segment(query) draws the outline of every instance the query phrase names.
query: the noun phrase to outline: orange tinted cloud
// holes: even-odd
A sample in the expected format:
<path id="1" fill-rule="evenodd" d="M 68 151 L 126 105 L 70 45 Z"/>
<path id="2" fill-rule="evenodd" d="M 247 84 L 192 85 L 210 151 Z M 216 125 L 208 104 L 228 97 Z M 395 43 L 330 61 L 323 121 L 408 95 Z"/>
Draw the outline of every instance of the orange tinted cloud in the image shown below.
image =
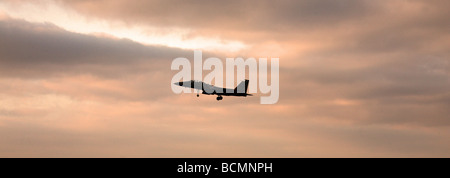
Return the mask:
<path id="1" fill-rule="evenodd" d="M 86 17 L 108 21 L 122 21 L 129 25 L 155 25 L 165 28 L 180 27 L 192 30 L 188 39 L 201 36 L 240 41 L 249 46 L 246 50 L 219 54 L 204 50 L 205 56 L 228 57 L 280 57 L 280 101 L 275 105 L 259 105 L 259 94 L 249 98 L 227 97 L 218 103 L 214 97 L 202 95 L 198 98 L 193 94 L 172 94 L 169 81 L 176 72 L 170 70 L 170 62 L 177 57 L 193 58 L 193 51 L 169 47 L 144 45 L 134 41 L 101 35 L 80 34 L 67 31 L 55 25 L 5 18 L 0 21 L 0 143 L 0 157 L 429 157 L 448 157 L 450 153 L 448 112 L 450 98 L 448 20 L 447 1 L 392 1 L 388 4 L 380 1 L 320 1 L 242 2 L 238 1 L 220 2 L 179 1 L 177 6 L 168 1 L 58 1 L 66 8 L 77 12 Z"/>

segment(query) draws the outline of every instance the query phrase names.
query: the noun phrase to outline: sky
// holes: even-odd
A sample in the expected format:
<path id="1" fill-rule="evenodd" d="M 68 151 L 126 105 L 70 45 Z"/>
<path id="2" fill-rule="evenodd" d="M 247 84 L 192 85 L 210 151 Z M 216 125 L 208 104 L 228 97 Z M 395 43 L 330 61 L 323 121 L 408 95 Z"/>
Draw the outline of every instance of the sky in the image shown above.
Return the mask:
<path id="1" fill-rule="evenodd" d="M 0 5 L 0 157 L 450 157 L 450 21 L 449 0 L 340 0 L 260 1 L 138 0 L 1 0 Z M 178 57 L 193 59 L 193 50 L 202 50 L 205 56 L 214 56 L 223 60 L 227 57 L 280 58 L 280 98 L 274 105 L 260 105 L 261 92 L 252 97 L 226 97 L 219 102 L 213 96 L 190 94 L 176 94 L 172 92 L 170 81 L 177 72 L 170 69 L 172 60 Z"/>

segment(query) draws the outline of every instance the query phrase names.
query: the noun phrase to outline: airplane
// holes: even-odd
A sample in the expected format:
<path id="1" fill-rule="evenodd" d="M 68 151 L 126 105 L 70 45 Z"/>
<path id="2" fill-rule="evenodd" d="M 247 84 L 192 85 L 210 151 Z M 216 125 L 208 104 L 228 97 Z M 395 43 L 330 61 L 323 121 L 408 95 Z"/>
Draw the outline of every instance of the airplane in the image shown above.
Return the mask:
<path id="1" fill-rule="evenodd" d="M 248 88 L 249 80 L 242 81 L 235 89 L 224 88 L 218 87 L 208 84 L 205 83 L 201 81 L 192 80 L 190 81 L 186 81 L 173 83 L 176 85 L 189 88 L 197 89 L 197 97 L 199 97 L 199 90 L 202 90 L 202 94 L 209 95 L 218 95 L 217 100 L 218 101 L 222 100 L 224 95 L 225 96 L 238 96 L 242 97 L 253 96 L 252 94 L 248 94 L 247 92 Z"/>

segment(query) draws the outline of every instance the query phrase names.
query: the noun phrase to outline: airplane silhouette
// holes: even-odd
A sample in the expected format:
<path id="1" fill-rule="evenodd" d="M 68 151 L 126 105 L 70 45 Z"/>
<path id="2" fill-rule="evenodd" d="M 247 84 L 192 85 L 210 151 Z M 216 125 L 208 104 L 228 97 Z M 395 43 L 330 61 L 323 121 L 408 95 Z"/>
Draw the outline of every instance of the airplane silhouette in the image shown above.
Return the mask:
<path id="1" fill-rule="evenodd" d="M 253 96 L 252 94 L 248 94 L 247 92 L 248 88 L 249 80 L 242 81 L 235 89 L 231 89 L 218 87 L 208 84 L 204 83 L 205 82 L 192 80 L 190 81 L 186 81 L 173 83 L 176 85 L 189 88 L 197 89 L 197 97 L 199 97 L 199 90 L 202 90 L 202 94 L 209 95 L 218 95 L 217 100 L 219 101 L 223 99 L 222 95 L 223 96 L 240 96 L 242 97 Z"/>

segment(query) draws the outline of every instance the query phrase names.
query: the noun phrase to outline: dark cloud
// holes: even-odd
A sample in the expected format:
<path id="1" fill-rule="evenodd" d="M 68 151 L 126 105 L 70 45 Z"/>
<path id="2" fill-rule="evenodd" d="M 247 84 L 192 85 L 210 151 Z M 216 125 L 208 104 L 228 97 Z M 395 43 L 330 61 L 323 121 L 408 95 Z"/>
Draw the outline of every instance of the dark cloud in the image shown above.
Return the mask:
<path id="1" fill-rule="evenodd" d="M 380 62 L 362 67 L 346 67 L 347 64 L 355 63 L 366 64 L 368 59 L 353 60 L 337 55 L 334 59 L 326 60 L 315 60 L 312 64 L 294 69 L 285 68 L 281 70 L 285 74 L 281 79 L 281 86 L 291 86 L 289 87 L 281 87 L 281 94 L 280 101 L 297 103 L 299 100 L 305 103 L 315 103 L 308 106 L 306 117 L 321 117 L 340 120 L 346 120 L 362 124 L 416 125 L 434 127 L 450 125 L 450 120 L 446 117 L 450 114 L 447 108 L 449 108 L 450 74 L 450 66 L 445 55 L 441 57 L 424 55 L 419 52 L 386 57 Z"/>
<path id="2" fill-rule="evenodd" d="M 136 22 L 150 24 L 166 26 L 173 26 L 195 28 L 207 28 L 244 29 L 258 30 L 259 28 L 266 29 L 282 29 L 286 27 L 304 26 L 308 26 L 316 24 L 329 25 L 341 20 L 342 19 L 357 18 L 371 12 L 370 10 L 374 8 L 375 4 L 370 1 L 356 1 L 352 0 L 340 1 L 334 1 L 330 0 L 322 1 L 315 1 L 311 0 L 305 1 L 284 0 L 275 2 L 273 1 L 206 1 L 195 0 L 181 1 L 172 0 L 166 1 L 127 1 L 123 0 L 109 1 L 97 1 L 71 0 L 63 2 L 81 12 L 94 16 L 104 18 L 110 18 L 132 23 Z"/>
<path id="3" fill-rule="evenodd" d="M 5 20 L 0 22 L 0 55 L 1 73 L 12 75 L 17 74 L 38 75 L 48 75 L 57 72 L 91 72 L 104 75 L 117 73 L 117 70 L 128 70 L 128 72 L 150 70 L 160 67 L 161 62 L 168 65 L 172 59 L 182 56 L 192 55 L 190 51 L 160 46 L 147 46 L 125 39 L 112 39 L 108 38 L 91 36 L 69 32 L 50 24 L 31 23 L 17 20 Z"/>
<path id="4" fill-rule="evenodd" d="M 389 50 L 391 45 L 397 44 L 399 38 L 411 35 L 410 30 L 418 28 L 448 28 L 448 22 L 444 19 L 450 15 L 443 7 L 448 7 L 449 3 L 445 1 L 387 1 L 349 0 L 342 1 L 324 0 L 319 1 L 311 0 L 297 1 L 293 0 L 271 1 L 210 1 L 206 2 L 198 0 L 180 1 L 175 0 L 163 1 L 152 0 L 148 1 L 129 1 L 123 0 L 105 1 L 70 0 L 61 2 L 66 6 L 90 17 L 124 22 L 130 25 L 137 24 L 167 28 L 178 27 L 190 29 L 193 36 L 209 35 L 221 37 L 225 39 L 244 40 L 245 42 L 271 40 L 291 40 L 304 41 L 300 34 L 326 30 L 324 35 L 334 38 L 339 37 L 343 30 L 359 29 L 353 35 L 361 35 L 365 37 L 370 37 L 372 33 L 381 33 L 374 38 L 355 42 L 361 42 L 363 46 L 372 44 L 376 48 Z M 340 40 L 348 40 L 348 36 Z"/>

